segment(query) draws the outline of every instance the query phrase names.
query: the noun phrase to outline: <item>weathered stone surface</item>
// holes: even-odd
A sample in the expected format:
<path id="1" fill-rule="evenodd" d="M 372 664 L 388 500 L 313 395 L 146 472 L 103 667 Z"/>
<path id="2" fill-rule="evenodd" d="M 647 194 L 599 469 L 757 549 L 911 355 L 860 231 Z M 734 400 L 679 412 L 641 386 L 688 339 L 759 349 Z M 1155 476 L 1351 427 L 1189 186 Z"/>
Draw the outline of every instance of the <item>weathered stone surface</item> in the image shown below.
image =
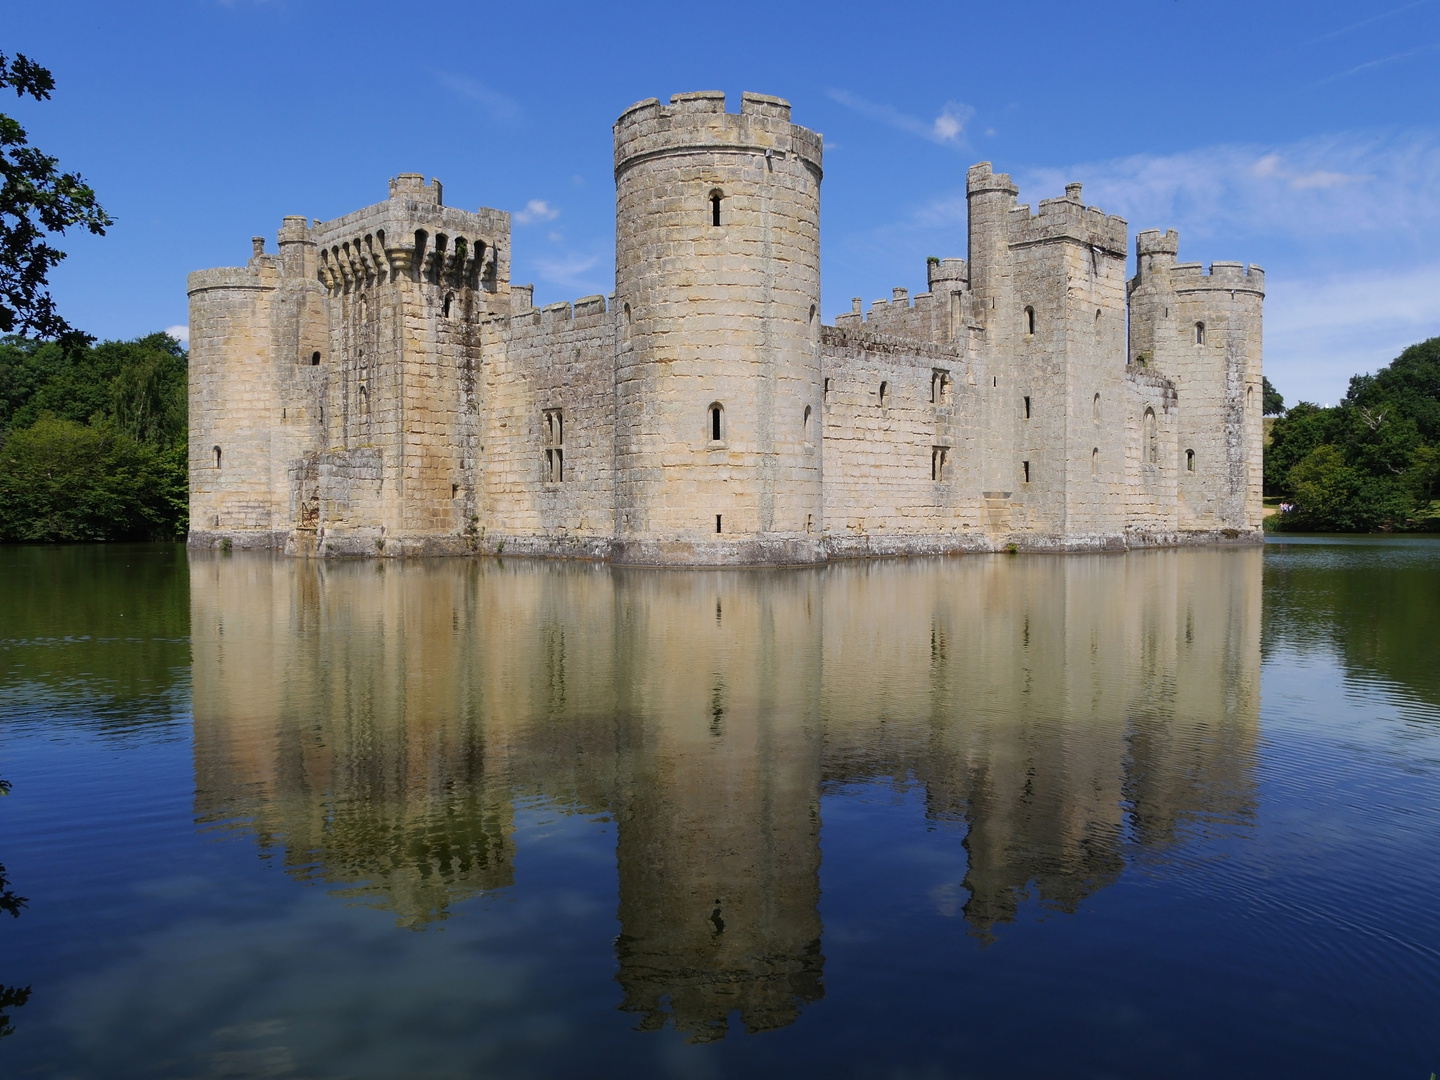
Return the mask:
<path id="1" fill-rule="evenodd" d="M 1032 213 L 1009 178 L 983 163 L 968 171 L 968 257 L 930 261 L 924 294 L 898 288 L 864 312 L 860 300 L 830 328 L 820 325 L 819 225 L 822 137 L 791 122 L 788 102 L 747 93 L 734 114 L 716 92 L 632 105 L 615 124 L 616 293 L 534 309 L 532 286 L 510 283 L 510 215 L 444 207 L 440 184 L 409 173 L 391 181 L 389 199 L 328 223 L 285 217 L 277 256 L 258 238 L 249 265 L 191 274 L 191 545 L 274 548 L 300 555 L 403 556 L 499 552 L 651 564 L 803 564 L 844 557 L 998 550 L 1102 550 L 1260 540 L 1262 271 L 1235 263 L 1179 264 L 1176 233 L 1141 232 L 1135 278 L 1125 282 L 1127 223 L 1084 204 L 1078 183 Z"/>

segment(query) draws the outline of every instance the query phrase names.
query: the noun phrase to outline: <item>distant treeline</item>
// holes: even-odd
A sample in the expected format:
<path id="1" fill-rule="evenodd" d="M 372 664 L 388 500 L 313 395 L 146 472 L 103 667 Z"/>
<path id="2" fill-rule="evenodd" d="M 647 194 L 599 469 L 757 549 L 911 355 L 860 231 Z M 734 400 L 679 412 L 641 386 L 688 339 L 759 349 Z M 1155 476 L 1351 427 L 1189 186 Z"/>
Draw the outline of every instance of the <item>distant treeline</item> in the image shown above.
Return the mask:
<path id="1" fill-rule="evenodd" d="M 1266 495 L 1282 497 L 1288 508 L 1270 521 L 1280 530 L 1359 532 L 1440 529 L 1440 508 L 1434 503 L 1440 491 L 1440 338 L 1434 338 L 1405 349 L 1392 363 L 1371 375 L 1355 375 L 1341 404 L 1327 409 L 1302 401 L 1275 420 L 1265 454 L 1264 475 Z"/>
<path id="2" fill-rule="evenodd" d="M 158 333 L 130 341 L 71 346 L 10 336 L 0 338 L 0 541 L 75 541 L 182 538 L 188 526 L 187 485 L 187 353 L 174 338 Z"/>

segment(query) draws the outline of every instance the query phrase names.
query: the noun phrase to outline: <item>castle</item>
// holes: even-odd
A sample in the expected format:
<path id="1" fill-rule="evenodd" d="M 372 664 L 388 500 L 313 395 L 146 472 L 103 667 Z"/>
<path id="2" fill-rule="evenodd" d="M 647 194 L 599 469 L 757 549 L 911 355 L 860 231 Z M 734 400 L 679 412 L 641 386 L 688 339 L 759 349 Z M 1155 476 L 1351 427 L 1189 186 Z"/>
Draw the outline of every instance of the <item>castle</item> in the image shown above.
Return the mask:
<path id="1" fill-rule="evenodd" d="M 535 309 L 532 286 L 510 282 L 510 214 L 445 207 L 440 183 L 407 173 L 391 181 L 389 199 L 327 223 L 286 216 L 274 256 L 257 237 L 249 265 L 190 274 L 190 545 L 273 548 L 300 555 L 420 555 L 482 552 L 605 559 L 628 564 L 807 564 L 838 557 L 1001 550 L 1088 550 L 1261 540 L 1263 271 L 1236 263 L 1179 263 L 1176 232 L 1138 234 L 1136 275 L 1126 282 L 1127 222 L 1084 204 L 1079 183 L 1032 211 L 1009 178 L 982 162 L 967 171 L 968 258 L 929 259 L 926 292 L 853 307 L 828 327 L 820 321 L 819 199 L 823 138 L 791 122 L 786 100 L 747 92 L 731 114 L 721 93 L 701 92 L 633 104 L 615 122 L 616 292 Z"/>

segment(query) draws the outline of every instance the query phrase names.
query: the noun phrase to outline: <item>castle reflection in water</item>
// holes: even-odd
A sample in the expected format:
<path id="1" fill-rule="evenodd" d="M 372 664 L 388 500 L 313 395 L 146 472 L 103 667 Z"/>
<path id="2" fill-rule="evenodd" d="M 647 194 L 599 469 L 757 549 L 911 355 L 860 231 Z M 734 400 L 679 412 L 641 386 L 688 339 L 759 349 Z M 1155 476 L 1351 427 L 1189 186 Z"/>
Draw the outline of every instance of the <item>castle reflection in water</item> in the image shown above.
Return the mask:
<path id="1" fill-rule="evenodd" d="M 820 880 L 821 794 L 843 783 L 887 778 L 922 789 L 928 814 L 966 849 L 969 870 L 954 905 L 981 938 L 1012 917 L 1027 895 L 1067 911 L 1117 879 L 1130 857 L 1175 843 L 1186 831 L 1249 819 L 1256 801 L 1253 762 L 1258 729 L 1262 552 L 1252 549 L 1091 556 L 992 556 L 844 564 L 804 571 L 652 571 L 526 561 L 316 562 L 252 556 L 191 555 L 196 801 L 201 821 L 242 823 L 299 878 L 327 883 L 420 926 L 467 897 L 513 883 L 516 802 L 536 797 L 616 821 L 620 935 L 615 944 L 625 1005 L 646 1028 L 672 1023 L 699 1039 L 718 1038 L 736 1010 L 749 1031 L 784 1026 L 824 993 Z"/>

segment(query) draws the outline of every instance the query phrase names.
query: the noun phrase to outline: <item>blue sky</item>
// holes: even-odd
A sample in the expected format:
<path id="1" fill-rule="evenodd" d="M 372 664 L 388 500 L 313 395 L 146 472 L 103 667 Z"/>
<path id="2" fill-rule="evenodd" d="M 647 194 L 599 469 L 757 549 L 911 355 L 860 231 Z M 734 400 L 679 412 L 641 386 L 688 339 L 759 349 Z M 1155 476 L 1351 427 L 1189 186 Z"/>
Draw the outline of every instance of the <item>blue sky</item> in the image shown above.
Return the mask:
<path id="1" fill-rule="evenodd" d="M 0 51 L 25 53 L 53 70 L 58 90 L 47 104 L 5 98 L 0 108 L 22 120 L 33 142 L 88 178 L 118 222 L 106 238 L 67 237 L 70 257 L 54 275 L 54 291 L 70 321 L 102 337 L 128 337 L 185 323 L 187 271 L 244 262 L 252 234 L 274 235 L 285 213 L 328 219 L 385 197 L 387 178 L 405 170 L 442 178 L 447 204 L 514 211 L 513 280 L 534 282 L 541 304 L 613 289 L 612 120 L 632 101 L 690 90 L 759 91 L 789 98 L 797 121 L 826 135 L 821 286 L 827 322 L 855 297 L 889 297 L 892 285 L 924 290 L 924 257 L 965 255 L 964 169 L 982 159 L 1013 175 L 1031 205 L 1081 180 L 1088 201 L 1143 227 L 1179 228 L 1182 260 L 1255 262 L 1267 270 L 1266 372 L 1288 400 L 1337 401 L 1352 373 L 1384 365 L 1405 345 L 1440 332 L 1440 0 L 1372 4 L 1150 0 L 1130 3 L 865 5 L 718 4 L 380 4 L 313 0 L 0 3 Z"/>

